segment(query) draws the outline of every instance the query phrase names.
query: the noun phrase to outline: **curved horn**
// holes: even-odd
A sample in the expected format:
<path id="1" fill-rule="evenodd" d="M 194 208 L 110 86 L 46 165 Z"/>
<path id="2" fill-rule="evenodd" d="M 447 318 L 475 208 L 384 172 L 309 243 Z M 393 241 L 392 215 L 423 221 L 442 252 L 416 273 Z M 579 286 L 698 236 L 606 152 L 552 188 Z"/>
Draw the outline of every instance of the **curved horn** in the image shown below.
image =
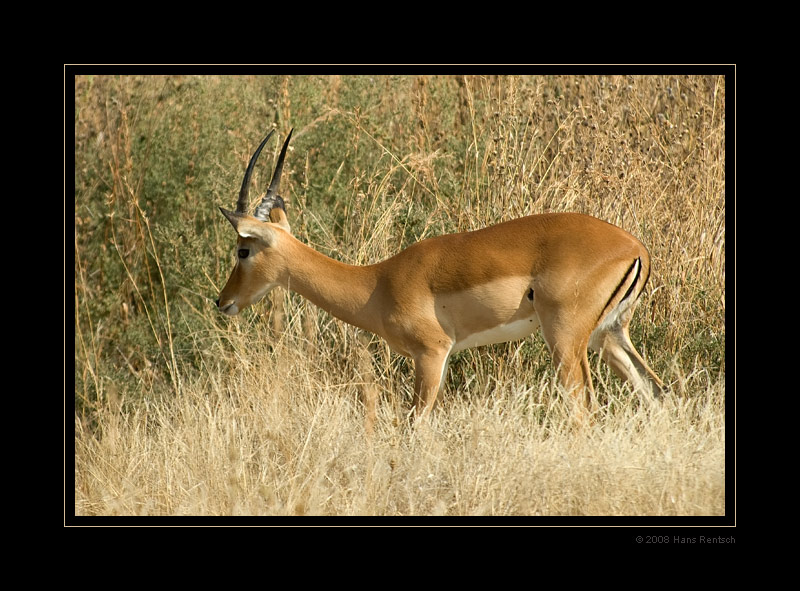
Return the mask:
<path id="1" fill-rule="evenodd" d="M 279 187 L 283 163 L 291 136 L 293 131 L 293 128 L 289 133 L 284 143 L 269 187 L 261 202 L 255 209 L 254 217 L 264 221 L 268 221 L 269 212 L 276 203 L 283 203 L 277 194 Z"/>
<path id="2" fill-rule="evenodd" d="M 238 213 L 246 213 L 248 204 L 247 201 L 249 190 L 250 177 L 255 164 L 260 154 L 262 149 L 274 132 L 274 128 L 267 135 L 255 151 L 251 158 L 245 173 L 237 204 L 236 211 Z"/>

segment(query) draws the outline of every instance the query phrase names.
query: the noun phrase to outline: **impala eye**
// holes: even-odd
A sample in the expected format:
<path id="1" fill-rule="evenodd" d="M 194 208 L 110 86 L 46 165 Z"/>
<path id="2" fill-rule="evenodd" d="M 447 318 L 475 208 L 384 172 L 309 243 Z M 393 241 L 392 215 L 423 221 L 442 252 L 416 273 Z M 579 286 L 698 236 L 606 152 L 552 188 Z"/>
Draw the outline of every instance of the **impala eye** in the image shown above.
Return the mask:
<path id="1" fill-rule="evenodd" d="M 241 259 L 247 258 L 249 254 L 249 250 L 247 249 L 239 249 L 238 252 L 238 257 Z"/>

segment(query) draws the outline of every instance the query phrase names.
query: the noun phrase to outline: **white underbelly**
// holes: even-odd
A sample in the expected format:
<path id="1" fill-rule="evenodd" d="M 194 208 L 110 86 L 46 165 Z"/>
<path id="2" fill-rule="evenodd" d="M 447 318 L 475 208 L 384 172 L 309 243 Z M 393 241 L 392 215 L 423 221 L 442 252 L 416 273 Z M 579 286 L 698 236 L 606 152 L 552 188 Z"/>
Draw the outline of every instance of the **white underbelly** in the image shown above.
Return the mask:
<path id="1" fill-rule="evenodd" d="M 452 352 L 460 351 L 468 348 L 523 339 L 532 334 L 539 326 L 538 316 L 534 315 L 489 329 L 471 334 L 455 342 L 452 349 Z"/>

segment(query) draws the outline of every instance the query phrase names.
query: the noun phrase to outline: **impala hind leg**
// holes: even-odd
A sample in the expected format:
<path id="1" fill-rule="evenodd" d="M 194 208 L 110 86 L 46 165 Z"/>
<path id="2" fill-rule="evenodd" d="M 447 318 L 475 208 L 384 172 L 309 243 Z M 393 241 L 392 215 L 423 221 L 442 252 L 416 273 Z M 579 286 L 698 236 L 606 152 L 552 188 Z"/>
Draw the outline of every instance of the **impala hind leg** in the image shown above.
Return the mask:
<path id="1" fill-rule="evenodd" d="M 595 398 L 588 359 L 587 347 L 578 345 L 567 350 L 561 347 L 556 346 L 553 351 L 553 358 L 558 371 L 559 382 L 569 396 L 572 403 L 572 417 L 578 424 L 582 424 L 594 411 Z"/>
<path id="2" fill-rule="evenodd" d="M 438 350 L 426 351 L 414 356 L 415 378 L 413 411 L 417 418 L 427 416 L 433 408 L 438 394 L 444 383 L 450 352 L 449 350 Z"/>
<path id="3" fill-rule="evenodd" d="M 570 326 L 569 323 L 558 322 L 557 319 L 545 316 L 542 320 L 542 333 L 552 355 L 554 365 L 557 369 L 559 383 L 569 395 L 572 405 L 573 416 L 577 423 L 583 423 L 586 417 L 594 411 L 595 400 L 588 358 L 588 336 L 582 336 L 582 332 L 575 330 L 567 331 L 558 329 L 559 326 Z"/>
<path id="4" fill-rule="evenodd" d="M 621 379 L 628 381 L 633 389 L 649 394 L 657 400 L 664 396 L 664 385 L 662 381 L 647 364 L 632 343 L 626 326 L 616 326 L 594 335 L 591 342 L 593 350 L 598 351 L 603 359 Z"/>
<path id="5" fill-rule="evenodd" d="M 595 329 L 592 333 L 589 344 L 590 348 L 600 354 L 602 358 L 620 378 L 629 382 L 635 391 L 642 391 L 656 399 L 660 399 L 664 393 L 664 384 L 647 364 L 631 342 L 629 334 L 629 325 L 638 301 L 634 299 L 630 300 L 624 300 Z"/>

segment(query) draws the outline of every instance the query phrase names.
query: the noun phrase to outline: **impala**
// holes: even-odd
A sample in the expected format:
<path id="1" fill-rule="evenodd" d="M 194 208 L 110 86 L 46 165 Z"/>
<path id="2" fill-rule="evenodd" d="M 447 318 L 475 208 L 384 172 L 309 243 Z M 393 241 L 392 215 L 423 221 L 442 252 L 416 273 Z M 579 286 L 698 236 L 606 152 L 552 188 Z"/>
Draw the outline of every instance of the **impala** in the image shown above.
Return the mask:
<path id="1" fill-rule="evenodd" d="M 269 188 L 252 215 L 247 214 L 250 177 L 261 150 L 272 135 L 271 131 L 254 152 L 246 170 L 235 212 L 219 208 L 238 233 L 236 264 L 216 303 L 221 312 L 232 316 L 259 300 L 277 286 L 293 290 L 341 320 L 384 338 L 393 350 L 413 360 L 415 369 L 414 408 L 419 415 L 428 414 L 443 384 L 450 355 L 470 347 L 521 339 L 540 328 L 555 364 L 560 383 L 580 408 L 592 406 L 593 392 L 587 349 L 596 350 L 618 375 L 637 389 L 657 398 L 663 394 L 663 384 L 632 345 L 627 328 L 650 273 L 650 256 L 642 243 L 624 230 L 596 218 L 576 213 L 548 213 L 511 220 L 479 230 L 424 239 L 383 262 L 356 267 L 328 258 L 293 237 L 278 187 L 291 132 L 284 142 Z"/>

